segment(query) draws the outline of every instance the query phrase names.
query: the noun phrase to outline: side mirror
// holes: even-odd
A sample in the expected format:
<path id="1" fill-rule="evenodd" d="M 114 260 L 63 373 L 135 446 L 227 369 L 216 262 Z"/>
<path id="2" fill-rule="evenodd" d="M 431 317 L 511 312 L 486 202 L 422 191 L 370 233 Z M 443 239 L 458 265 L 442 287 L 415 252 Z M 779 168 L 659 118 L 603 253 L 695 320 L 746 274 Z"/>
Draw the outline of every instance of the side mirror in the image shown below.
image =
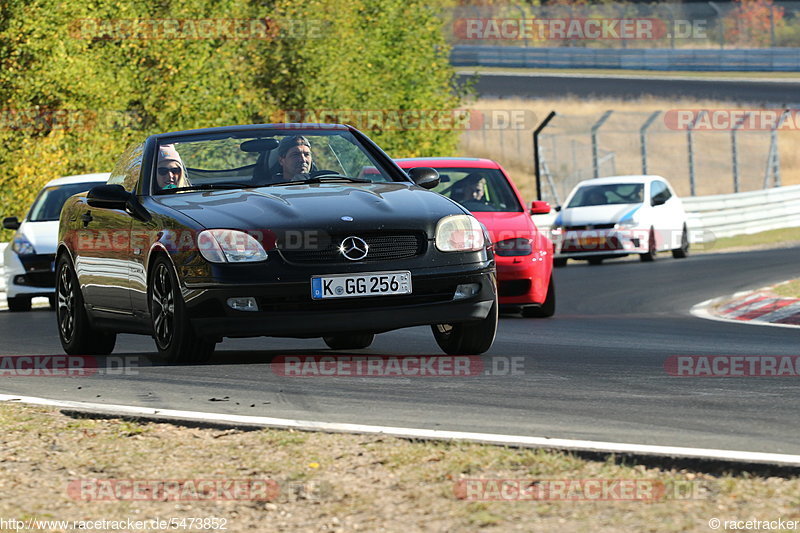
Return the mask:
<path id="1" fill-rule="evenodd" d="M 658 196 L 651 199 L 651 205 L 654 206 L 658 206 L 662 205 L 666 203 L 667 199 L 663 197 Z"/>
<path id="2" fill-rule="evenodd" d="M 152 217 L 148 211 L 140 204 L 135 195 L 125 190 L 123 186 L 118 184 L 110 185 L 99 185 L 92 188 L 88 191 L 87 198 L 88 205 L 92 207 L 111 209 L 127 210 L 140 220 L 149 221 Z"/>
<path id="3" fill-rule="evenodd" d="M 435 169 L 426 167 L 418 167 L 408 170 L 407 172 L 409 176 L 415 184 L 426 189 L 431 189 L 436 187 L 440 182 L 439 174 Z"/>
<path id="4" fill-rule="evenodd" d="M 549 203 L 545 201 L 532 201 L 531 206 L 530 215 L 543 214 L 547 214 L 551 212 L 551 207 Z"/>
<path id="5" fill-rule="evenodd" d="M 554 209 L 555 212 L 560 212 L 562 208 L 560 205 L 557 205 Z"/>
<path id="6" fill-rule="evenodd" d="M 3 228 L 11 230 L 17 230 L 22 225 L 16 217 L 7 217 L 3 219 Z"/>

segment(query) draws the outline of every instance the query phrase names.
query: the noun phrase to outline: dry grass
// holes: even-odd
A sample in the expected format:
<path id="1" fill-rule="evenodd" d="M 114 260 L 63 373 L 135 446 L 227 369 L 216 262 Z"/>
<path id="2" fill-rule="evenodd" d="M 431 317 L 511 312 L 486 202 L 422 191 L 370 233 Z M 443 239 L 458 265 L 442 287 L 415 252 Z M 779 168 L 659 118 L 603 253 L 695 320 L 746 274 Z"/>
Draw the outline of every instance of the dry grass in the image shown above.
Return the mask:
<path id="1" fill-rule="evenodd" d="M 728 102 L 685 99 L 668 100 L 653 98 L 631 100 L 613 99 L 589 99 L 566 96 L 561 99 L 480 99 L 467 106 L 481 111 L 524 110 L 531 112 L 523 130 L 486 130 L 468 131 L 462 136 L 459 148 L 460 155 L 491 158 L 499 161 L 510 173 L 527 198 L 535 197 L 532 138 L 533 128 L 553 109 L 559 114 L 544 131 L 541 138 L 542 152 L 553 175 L 558 195 L 561 201 L 578 180 L 592 177 L 592 165 L 590 128 L 606 110 L 615 110 L 598 134 L 600 156 L 613 154 L 614 165 L 608 159 L 601 167 L 601 175 L 642 173 L 639 128 L 652 111 L 678 109 L 749 109 L 745 106 Z M 694 132 L 695 195 L 732 193 L 733 185 L 731 134 L 727 131 Z M 690 196 L 688 144 L 686 132 L 668 129 L 662 114 L 648 130 L 648 173 L 663 175 L 670 180 L 680 196 Z M 738 133 L 738 151 L 740 192 L 763 188 L 770 140 L 769 132 L 743 132 Z M 800 141 L 800 131 L 780 131 L 778 135 L 782 185 L 800 184 L 800 153 L 794 148 Z M 543 184 L 545 196 L 552 200 L 552 191 L 545 180 Z"/>
<path id="2" fill-rule="evenodd" d="M 273 430 L 247 431 L 183 428 L 161 423 L 140 423 L 114 419 L 71 418 L 51 409 L 5 403 L 0 408 L 1 489 L 0 518 L 143 520 L 174 517 L 226 517 L 229 531 L 437 531 L 637 531 L 708 531 L 708 519 L 800 519 L 800 480 L 743 474 L 722 476 L 584 460 L 569 454 L 458 443 L 424 443 L 377 436 L 339 435 Z M 634 479 L 657 480 L 669 487 L 682 487 L 687 498 L 669 497 L 653 502 L 466 501 L 455 496 L 454 483 L 462 479 Z M 77 479 L 273 479 L 282 491 L 274 501 L 91 501 L 76 499 L 67 494 L 67 483 Z"/>

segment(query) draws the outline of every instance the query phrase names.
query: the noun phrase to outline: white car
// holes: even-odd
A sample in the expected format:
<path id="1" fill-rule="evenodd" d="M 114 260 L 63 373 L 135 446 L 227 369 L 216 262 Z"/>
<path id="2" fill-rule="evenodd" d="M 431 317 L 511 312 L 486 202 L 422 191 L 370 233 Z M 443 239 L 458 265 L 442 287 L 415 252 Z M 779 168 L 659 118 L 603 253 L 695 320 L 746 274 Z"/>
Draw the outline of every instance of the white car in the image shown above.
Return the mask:
<path id="1" fill-rule="evenodd" d="M 551 234 L 556 248 L 555 257 L 555 266 L 564 266 L 568 259 L 588 260 L 590 264 L 599 264 L 605 259 L 619 257 L 631 254 L 639 254 L 641 261 L 653 261 L 657 252 L 670 251 L 675 258 L 687 257 L 689 246 L 686 215 L 682 203 L 667 180 L 659 176 L 649 175 L 605 177 L 582 181 L 572 190 L 562 207 L 557 207 L 558 214 L 551 228 Z"/>
<path id="2" fill-rule="evenodd" d="M 54 266 L 56 247 L 58 240 L 59 216 L 64 203 L 70 196 L 87 191 L 92 187 L 107 182 L 109 173 L 97 173 L 59 178 L 48 182 L 40 192 L 25 219 L 20 223 L 16 216 L 3 219 L 3 228 L 17 230 L 15 235 L 4 251 L 4 270 L 8 307 L 10 311 L 28 311 L 31 307 L 31 298 L 39 296 L 49 297 L 50 305 L 54 309 L 54 291 L 55 281 Z"/>

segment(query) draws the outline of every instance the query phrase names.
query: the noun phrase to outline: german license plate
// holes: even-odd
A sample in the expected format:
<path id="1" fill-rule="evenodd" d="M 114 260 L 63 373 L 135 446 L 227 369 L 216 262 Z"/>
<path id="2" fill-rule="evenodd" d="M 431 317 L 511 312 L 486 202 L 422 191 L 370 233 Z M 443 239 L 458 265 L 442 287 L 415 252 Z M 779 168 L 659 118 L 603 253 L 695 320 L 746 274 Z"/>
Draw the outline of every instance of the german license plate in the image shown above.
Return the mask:
<path id="1" fill-rule="evenodd" d="M 603 244 L 607 241 L 605 237 L 584 237 L 580 238 L 579 242 L 581 246 L 598 246 Z"/>
<path id="2" fill-rule="evenodd" d="M 324 276 L 315 276 L 311 277 L 312 299 L 323 299 L 391 295 L 408 294 L 412 292 L 410 271 L 396 271 L 394 272 L 381 272 L 354 274 L 344 274 Z"/>

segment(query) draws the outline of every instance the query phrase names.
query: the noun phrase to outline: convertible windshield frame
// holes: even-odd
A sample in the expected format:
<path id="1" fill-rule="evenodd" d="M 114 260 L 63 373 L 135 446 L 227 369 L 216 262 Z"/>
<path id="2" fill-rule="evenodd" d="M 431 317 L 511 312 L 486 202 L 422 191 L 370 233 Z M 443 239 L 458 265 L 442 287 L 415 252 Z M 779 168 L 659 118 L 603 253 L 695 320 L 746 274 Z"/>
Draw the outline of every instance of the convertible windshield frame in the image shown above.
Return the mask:
<path id="1" fill-rule="evenodd" d="M 150 170 L 145 187 L 154 196 L 179 192 L 221 189 L 228 188 L 225 181 L 215 182 L 220 186 L 203 188 L 201 183 L 163 190 L 159 189 L 157 182 L 158 151 L 162 145 L 174 144 L 195 143 L 225 140 L 246 140 L 278 138 L 293 135 L 299 135 L 309 137 L 339 137 L 352 144 L 372 166 L 378 169 L 382 178 L 379 182 L 411 182 L 410 178 L 379 148 L 368 138 L 353 128 L 339 125 L 313 125 L 302 127 L 282 127 L 229 127 L 161 134 L 152 136 L 153 144 L 153 156 L 149 166 Z M 188 174 L 220 172 L 240 170 L 246 170 L 254 165 L 245 165 L 238 168 L 216 170 L 188 167 Z M 231 176 L 231 182 L 243 185 L 235 188 L 247 188 L 242 176 Z M 342 179 L 343 182 L 362 183 L 362 176 L 348 176 L 347 180 Z M 262 187 L 269 183 L 253 183 L 251 187 Z M 331 148 L 337 160 L 339 155 Z"/>

